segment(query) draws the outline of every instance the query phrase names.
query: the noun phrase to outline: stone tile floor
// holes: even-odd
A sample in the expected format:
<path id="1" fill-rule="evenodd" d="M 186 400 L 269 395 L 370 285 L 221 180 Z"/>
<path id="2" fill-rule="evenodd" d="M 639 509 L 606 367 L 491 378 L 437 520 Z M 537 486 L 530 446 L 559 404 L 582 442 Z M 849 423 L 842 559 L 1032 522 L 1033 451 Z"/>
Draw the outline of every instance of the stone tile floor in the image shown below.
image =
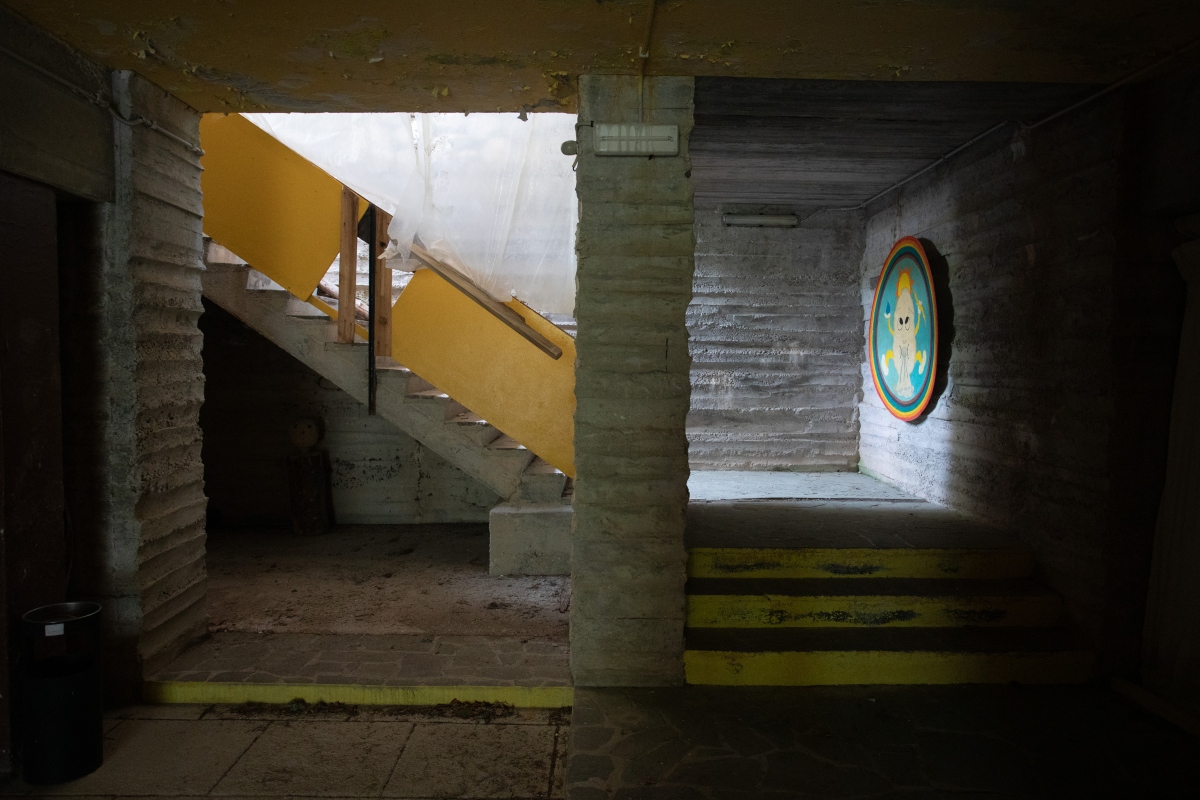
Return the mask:
<path id="1" fill-rule="evenodd" d="M 701 687 L 652 690 L 576 689 L 567 772 L 567 797 L 571 800 L 707 800 L 765 798 L 1155 798 L 1200 798 L 1200 741 L 1146 713 L 1114 693 L 1086 687 L 850 687 L 737 689 Z"/>
<path id="2" fill-rule="evenodd" d="M 409 685 L 570 686 L 569 651 L 567 642 L 511 637 L 411 635 L 264 634 L 228 631 L 217 633 L 193 646 L 152 678 L 158 681 L 212 681 L 216 682 L 352 684 L 394 686 Z"/>
<path id="3" fill-rule="evenodd" d="M 0 786 L 0 795 L 86 797 L 232 797 L 561 798 L 569 719 L 565 711 L 479 707 L 416 709 L 344 707 L 147 706 L 118 711 L 106 720 L 105 763 L 98 771 L 78 781 L 54 787 L 31 787 L 16 779 Z"/>
<path id="4" fill-rule="evenodd" d="M 574 712 L 486 707 L 399 709 L 361 707 L 179 706 L 136 707 L 112 714 L 106 721 L 106 765 L 89 777 L 58 787 L 30 787 L 16 780 L 0 786 L 0 795 L 86 797 L 262 797 L 559 798 L 574 800 L 747 800 L 751 798 L 1192 798 L 1200 796 L 1200 742 L 1112 693 L 1088 687 L 1013 687 L 849 687 L 801 689 L 738 689 L 697 687 L 653 690 L 577 689 Z"/>

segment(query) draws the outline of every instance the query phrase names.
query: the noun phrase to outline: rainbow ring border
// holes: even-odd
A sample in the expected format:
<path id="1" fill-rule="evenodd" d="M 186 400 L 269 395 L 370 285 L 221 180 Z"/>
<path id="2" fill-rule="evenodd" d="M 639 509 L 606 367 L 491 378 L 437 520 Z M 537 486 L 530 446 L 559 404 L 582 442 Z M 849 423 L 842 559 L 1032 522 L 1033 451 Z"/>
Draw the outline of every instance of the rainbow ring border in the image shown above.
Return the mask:
<path id="1" fill-rule="evenodd" d="M 907 235 L 896 242 L 884 263 L 874 295 L 868 335 L 868 357 L 873 383 L 882 402 L 892 415 L 904 421 L 912 421 L 924 413 L 931 399 L 936 377 L 939 338 L 936 294 L 926 253 L 917 238 Z M 904 254 L 910 254 L 915 258 L 924 274 L 930 297 L 930 321 L 932 325 L 931 350 L 924 389 L 919 396 L 909 403 L 901 403 L 892 399 L 888 390 L 881 382 L 877 373 L 876 334 L 875 322 L 881 290 L 885 283 L 885 277 L 898 259 Z"/>

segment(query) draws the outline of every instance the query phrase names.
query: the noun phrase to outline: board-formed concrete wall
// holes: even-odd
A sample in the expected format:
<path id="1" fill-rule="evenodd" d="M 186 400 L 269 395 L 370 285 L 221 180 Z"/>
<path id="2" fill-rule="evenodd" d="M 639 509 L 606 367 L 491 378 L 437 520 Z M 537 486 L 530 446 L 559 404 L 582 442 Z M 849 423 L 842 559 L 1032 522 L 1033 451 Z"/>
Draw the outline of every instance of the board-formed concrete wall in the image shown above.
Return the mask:
<path id="1" fill-rule="evenodd" d="M 219 307 L 208 303 L 199 324 L 204 334 L 205 403 L 200 414 L 205 438 L 203 456 L 211 526 L 290 525 L 287 458 L 297 451 L 289 439 L 289 426 L 300 417 L 320 417 L 326 429 L 322 447 L 330 454 L 333 507 L 338 524 L 402 524 L 448 522 L 488 522 L 490 508 L 501 500 L 495 493 L 380 417 L 368 415 L 364 406 Z"/>
<path id="2" fill-rule="evenodd" d="M 906 234 L 923 238 L 933 261 L 943 339 L 950 345 L 944 389 L 926 416 L 914 424 L 896 420 L 881 405 L 863 357 L 860 466 L 914 494 L 1010 528 L 1034 546 L 1043 575 L 1063 594 L 1077 624 L 1103 639 L 1102 650 L 1135 652 L 1148 542 L 1161 483 L 1165 420 L 1178 326 L 1178 279 L 1137 233 L 1125 204 L 1126 131 L 1125 98 L 1114 96 L 1026 134 L 991 138 L 869 208 L 862 265 L 862 303 L 867 320 L 878 275 L 893 242 Z"/>
<path id="3" fill-rule="evenodd" d="M 863 229 L 859 213 L 821 213 L 795 229 L 727 227 L 720 222 L 724 210 L 752 213 L 763 209 L 709 205 L 697 209 L 694 295 L 687 312 L 690 339 L 692 398 L 687 424 L 690 467 L 695 470 L 730 469 L 815 471 L 856 469 L 858 458 L 858 405 L 861 389 L 862 309 L 858 285 Z"/>
<path id="4" fill-rule="evenodd" d="M 205 631 L 205 500 L 198 416 L 204 393 L 200 333 L 202 253 L 199 155 L 179 142 L 145 126 L 114 123 L 114 201 L 99 205 L 95 261 L 72 271 L 71 291 L 87 295 L 71 297 L 74 344 L 92 348 L 85 358 L 74 352 L 68 428 L 77 448 L 68 455 L 73 552 L 72 581 L 74 595 L 98 599 L 105 606 L 107 674 L 118 696 L 135 692 L 140 680 Z M 112 97 L 125 118 L 141 116 L 187 141 L 198 142 L 199 115 L 180 101 L 131 72 L 112 74 Z"/>
<path id="5" fill-rule="evenodd" d="M 685 424 L 689 403 L 689 358 L 686 313 L 692 290 L 694 238 L 693 194 L 687 145 L 693 122 L 693 82 L 691 78 L 652 78 L 645 80 L 646 121 L 680 125 L 680 156 L 667 158 L 594 156 L 589 125 L 594 122 L 632 122 L 638 119 L 638 78 L 584 75 L 580 84 L 578 195 L 580 203 L 576 308 L 577 334 L 575 445 L 577 471 L 572 559 L 571 654 L 575 685 L 646 685 L 682 683 L 685 560 L 684 535 L 688 469 Z"/>

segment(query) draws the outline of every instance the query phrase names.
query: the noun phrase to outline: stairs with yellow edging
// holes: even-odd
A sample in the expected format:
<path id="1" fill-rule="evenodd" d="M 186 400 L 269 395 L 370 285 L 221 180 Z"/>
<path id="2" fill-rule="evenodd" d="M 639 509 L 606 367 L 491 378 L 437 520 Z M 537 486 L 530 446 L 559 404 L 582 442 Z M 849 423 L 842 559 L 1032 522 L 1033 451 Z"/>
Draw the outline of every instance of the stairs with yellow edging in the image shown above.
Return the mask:
<path id="1" fill-rule="evenodd" d="M 394 425 L 485 485 L 507 501 L 501 508 L 552 510 L 553 523 L 549 534 L 542 535 L 555 549 L 555 557 L 541 560 L 542 571 L 528 574 L 565 574 L 568 566 L 571 484 L 567 476 L 402 365 L 380 359 L 377 383 L 377 412 Z M 367 400 L 366 342 L 346 344 L 335 341 L 335 327 L 327 315 L 279 290 L 260 286 L 262 282 L 253 280 L 249 265 L 214 261 L 207 261 L 203 282 L 203 295 L 360 402 Z"/>
<path id="2" fill-rule="evenodd" d="M 1074 683 L 1088 680 L 1094 655 L 1065 624 L 1062 599 L 1035 579 L 1034 554 L 1017 538 L 967 520 L 949 510 L 915 499 L 841 499 L 693 502 L 689 507 L 689 550 L 685 664 L 688 683 L 718 685 L 775 685 L 1020 683 Z"/>

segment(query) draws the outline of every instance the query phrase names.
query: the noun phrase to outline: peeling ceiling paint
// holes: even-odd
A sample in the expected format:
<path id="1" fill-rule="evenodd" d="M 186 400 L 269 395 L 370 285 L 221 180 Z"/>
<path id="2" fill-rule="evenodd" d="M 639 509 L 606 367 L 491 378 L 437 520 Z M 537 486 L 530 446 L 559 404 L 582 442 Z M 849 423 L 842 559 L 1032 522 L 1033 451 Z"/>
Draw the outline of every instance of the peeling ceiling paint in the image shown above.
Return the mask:
<path id="1" fill-rule="evenodd" d="M 135 70 L 202 111 L 264 110 L 277 111 L 419 111 L 574 110 L 577 75 L 588 73 L 635 73 L 647 12 L 647 0 L 362 0 L 344 3 L 315 0 L 0 0 L 17 12 L 110 67 Z M 746 0 L 659 0 L 647 74 L 830 79 L 957 80 L 1102 83 L 1120 78 L 1200 34 L 1200 3 L 1190 0 Z"/>

